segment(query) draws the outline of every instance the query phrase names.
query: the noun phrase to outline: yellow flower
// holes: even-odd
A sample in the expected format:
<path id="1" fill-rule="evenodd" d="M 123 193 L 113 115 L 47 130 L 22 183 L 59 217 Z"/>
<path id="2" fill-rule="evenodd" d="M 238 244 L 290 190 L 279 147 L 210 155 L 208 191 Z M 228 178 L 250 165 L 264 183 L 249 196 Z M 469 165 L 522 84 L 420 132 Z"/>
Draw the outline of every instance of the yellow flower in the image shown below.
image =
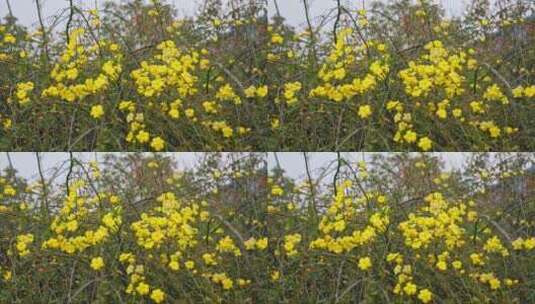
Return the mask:
<path id="1" fill-rule="evenodd" d="M 185 112 L 186 116 L 189 118 L 190 118 L 194 117 L 195 113 L 194 109 L 188 108 L 190 109 L 186 109 Z"/>
<path id="2" fill-rule="evenodd" d="M 418 295 L 418 299 L 423 303 L 428 303 L 432 300 L 432 296 L 433 294 L 427 289 L 421 289 Z"/>
<path id="3" fill-rule="evenodd" d="M 172 108 L 174 109 L 169 110 L 168 115 L 169 113 L 169 116 L 175 119 L 178 119 L 180 116 L 180 112 L 176 109 Z"/>
<path id="4" fill-rule="evenodd" d="M 298 253 L 295 247 L 295 246 L 301 242 L 302 238 L 302 237 L 299 233 L 295 233 L 295 234 L 286 235 L 284 239 L 284 248 L 286 252 L 287 256 L 294 256 Z"/>
<path id="5" fill-rule="evenodd" d="M 188 262 L 187 260 L 184 264 L 186 268 L 190 270 L 194 268 L 195 266 L 195 262 L 190 260 Z"/>
<path id="6" fill-rule="evenodd" d="M 101 269 L 105 266 L 104 261 L 101 257 L 96 257 L 91 260 L 91 268 L 97 271 Z"/>
<path id="7" fill-rule="evenodd" d="M 170 268 L 175 271 L 178 271 L 180 267 L 180 264 L 176 261 L 171 261 L 169 264 L 169 268 Z"/>
<path id="8" fill-rule="evenodd" d="M 490 134 L 490 135 L 492 138 L 496 138 L 500 136 L 501 132 L 500 128 L 496 126 L 491 126 L 488 130 Z"/>
<path id="9" fill-rule="evenodd" d="M 417 286 L 414 284 L 410 282 L 408 283 L 407 283 L 403 289 L 404 292 L 408 295 L 412 295 L 416 294 L 417 290 Z"/>
<path id="10" fill-rule="evenodd" d="M 278 271 L 273 271 L 271 274 L 271 279 L 272 281 L 276 281 L 279 280 L 280 276 L 280 272 Z"/>
<path id="11" fill-rule="evenodd" d="M 530 239 L 526 239 L 524 242 L 524 247 L 526 250 L 530 250 L 535 249 L 535 237 L 531 237 Z"/>
<path id="12" fill-rule="evenodd" d="M 436 113 L 437 116 L 442 119 L 446 119 L 447 117 L 447 111 L 444 109 L 438 109 Z"/>
<path id="13" fill-rule="evenodd" d="M 362 257 L 364 258 L 360 258 L 358 262 L 358 266 L 360 269 L 365 271 L 371 268 L 372 266 L 372 262 L 370 258 L 368 257 Z"/>
<path id="14" fill-rule="evenodd" d="M 12 36 L 14 35 L 7 33 L 4 37 L 4 42 L 7 44 L 15 44 L 17 40 L 16 41 L 16 37 Z"/>
<path id="15" fill-rule="evenodd" d="M 217 265 L 217 260 L 216 262 L 214 255 L 212 254 L 206 253 L 202 255 L 204 262 L 207 266 L 216 265 Z"/>
<path id="16" fill-rule="evenodd" d="M 284 40 L 284 39 L 281 35 L 277 34 L 273 34 L 271 38 L 271 42 L 274 44 L 282 44 Z"/>
<path id="17" fill-rule="evenodd" d="M 279 128 L 280 124 L 280 120 L 276 118 L 273 118 L 271 122 L 271 127 L 272 129 L 276 129 Z"/>
<path id="18" fill-rule="evenodd" d="M 432 147 L 432 141 L 427 137 L 421 137 L 418 143 L 418 147 L 424 151 L 427 151 L 431 149 Z"/>
<path id="19" fill-rule="evenodd" d="M 372 114 L 372 110 L 370 105 L 364 105 L 359 107 L 358 114 L 361 117 L 359 118 L 365 119 L 371 116 Z"/>
<path id="20" fill-rule="evenodd" d="M 164 149 L 165 147 L 165 142 L 162 138 L 158 137 L 156 137 L 152 139 L 151 144 L 150 144 L 152 148 L 156 151 L 160 151 Z"/>
<path id="21" fill-rule="evenodd" d="M 3 277 L 4 281 L 10 281 L 12 277 L 12 272 L 10 271 L 6 271 L 5 273 L 4 271 Z"/>
<path id="22" fill-rule="evenodd" d="M 513 97 L 518 98 L 524 97 L 523 96 L 524 92 L 524 88 L 521 86 L 519 86 L 515 88 L 512 91 Z"/>
<path id="23" fill-rule="evenodd" d="M 285 98 L 288 105 L 291 105 L 297 103 L 298 99 L 295 95 L 302 89 L 302 84 L 299 82 L 294 82 L 290 83 L 286 83 L 284 86 L 284 92 L 283 94 Z"/>
<path id="24" fill-rule="evenodd" d="M 110 203 L 114 205 L 120 202 L 120 200 L 118 196 L 114 195 L 110 196 L 109 199 Z"/>
<path id="25" fill-rule="evenodd" d="M 488 282 L 490 286 L 491 289 L 494 290 L 499 289 L 501 285 L 500 279 L 499 281 L 498 279 L 493 277 L 494 278 L 490 278 Z"/>
<path id="26" fill-rule="evenodd" d="M 15 94 L 18 100 L 19 104 L 24 105 L 30 102 L 30 98 L 29 98 L 28 94 L 32 92 L 34 88 L 34 83 L 32 82 L 27 82 L 25 83 L 21 83 L 17 84 L 17 88 Z"/>
<path id="27" fill-rule="evenodd" d="M 417 135 L 414 131 L 408 130 L 403 137 L 406 142 L 408 143 L 412 143 L 416 141 L 417 139 Z"/>
<path id="28" fill-rule="evenodd" d="M 258 97 L 262 98 L 266 96 L 267 96 L 268 92 L 268 87 L 269 86 L 266 85 L 262 86 L 258 88 L 257 89 L 256 93 Z"/>
<path id="29" fill-rule="evenodd" d="M 221 129 L 221 130 L 223 134 L 223 137 L 228 138 L 232 137 L 233 135 L 233 129 L 227 126 L 226 126 Z"/>
<path id="30" fill-rule="evenodd" d="M 525 88 L 524 93 L 525 96 L 529 98 L 531 98 L 535 97 L 535 85 L 531 85 L 530 87 Z"/>
<path id="31" fill-rule="evenodd" d="M 458 118 L 462 116 L 462 109 L 457 108 L 453 110 L 452 113 L 455 118 Z"/>
<path id="32" fill-rule="evenodd" d="M 162 303 L 165 299 L 165 294 L 162 290 L 158 289 L 156 289 L 152 291 L 150 298 L 156 303 Z"/>
<path id="33" fill-rule="evenodd" d="M 443 271 L 447 270 L 447 265 L 445 261 L 439 261 L 436 265 L 436 266 L 439 270 Z"/>
<path id="34" fill-rule="evenodd" d="M 257 249 L 262 250 L 266 249 L 268 245 L 268 239 L 266 238 L 262 238 L 256 241 L 256 245 Z"/>
<path id="35" fill-rule="evenodd" d="M 244 242 L 244 247 L 245 245 L 246 250 L 251 250 L 255 249 L 256 241 L 256 239 L 255 238 L 251 238 L 249 239 Z"/>
<path id="36" fill-rule="evenodd" d="M 145 295 L 149 294 L 150 290 L 150 286 L 147 284 L 143 282 L 141 282 L 136 288 L 137 293 L 140 295 Z"/>
<path id="37" fill-rule="evenodd" d="M 140 143 L 144 143 L 148 142 L 150 138 L 150 134 L 147 132 L 143 130 L 142 130 L 137 134 L 136 138 L 139 142 Z"/>
<path id="38" fill-rule="evenodd" d="M 519 238 L 515 240 L 512 243 L 513 249 L 516 250 L 521 250 L 523 247 L 524 242 L 523 238 Z"/>
<path id="39" fill-rule="evenodd" d="M 233 286 L 233 281 L 229 278 L 223 278 L 221 281 L 222 286 L 224 290 L 228 290 L 232 288 Z"/>
<path id="40" fill-rule="evenodd" d="M 284 190 L 279 186 L 277 185 L 273 185 L 271 190 L 271 194 L 274 196 L 280 196 L 284 194 Z"/>
<path id="41" fill-rule="evenodd" d="M 102 105 L 96 105 L 91 108 L 91 110 L 90 115 L 95 119 L 97 119 L 101 118 L 104 114 L 104 110 Z"/>
<path id="42" fill-rule="evenodd" d="M 5 187 L 3 193 L 8 196 L 15 196 L 17 192 L 16 191 L 12 186 L 8 185 L 6 186 Z"/>
<path id="43" fill-rule="evenodd" d="M 478 265 L 483 265 L 485 264 L 483 260 L 482 259 L 481 255 L 480 255 L 476 253 L 472 253 L 470 256 L 472 263 L 473 264 L 477 266 Z"/>
<path id="44" fill-rule="evenodd" d="M 244 90 L 245 96 L 248 98 L 254 98 L 256 95 L 256 88 L 253 86 L 252 86 L 248 87 L 248 88 Z"/>
<path id="45" fill-rule="evenodd" d="M 17 236 L 17 240 L 16 247 L 21 257 L 27 256 L 30 252 L 28 248 L 29 244 L 33 243 L 34 239 L 34 238 L 33 234 L 24 234 L 26 235 L 21 235 Z"/>

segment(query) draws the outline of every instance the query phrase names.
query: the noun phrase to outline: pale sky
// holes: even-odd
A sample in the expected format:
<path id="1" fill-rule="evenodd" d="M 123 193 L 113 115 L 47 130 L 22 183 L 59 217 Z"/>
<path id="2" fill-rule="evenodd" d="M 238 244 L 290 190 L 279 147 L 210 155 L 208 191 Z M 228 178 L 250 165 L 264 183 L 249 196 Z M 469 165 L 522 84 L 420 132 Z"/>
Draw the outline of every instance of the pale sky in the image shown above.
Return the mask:
<path id="1" fill-rule="evenodd" d="M 11 152 L 10 155 L 14 168 L 18 171 L 20 176 L 32 180 L 38 178 L 38 170 L 36 156 L 34 152 Z M 45 177 L 48 173 L 52 173 L 56 167 L 60 167 L 64 165 L 61 170 L 66 172 L 67 166 L 67 162 L 69 159 L 69 153 L 63 152 L 50 152 L 46 153 L 40 153 L 42 166 Z M 192 168 L 203 153 L 187 152 L 181 152 L 179 153 L 162 153 L 166 155 L 174 157 L 178 164 L 179 168 Z M 103 153 L 85 152 L 83 153 L 73 153 L 74 157 L 83 162 L 98 160 L 103 158 Z M 5 152 L 0 152 L 0 170 L 2 170 L 9 166 L 7 155 Z M 112 153 L 116 155 L 121 153 Z"/>
<path id="2" fill-rule="evenodd" d="M 295 179 L 301 180 L 306 177 L 306 168 L 303 153 L 301 152 L 277 152 L 281 167 L 285 170 L 287 175 Z M 309 157 L 309 166 L 312 176 L 315 177 L 322 173 L 322 169 L 337 159 L 337 155 L 333 152 L 325 152 L 323 153 L 308 153 Z M 445 169 L 447 170 L 460 169 L 471 154 L 466 152 L 453 153 L 447 152 L 449 153 L 432 153 L 432 154 L 441 158 L 445 163 Z M 369 152 L 351 152 L 347 153 L 341 153 L 341 156 L 350 162 L 357 162 L 362 160 L 367 161 L 371 159 L 373 154 L 389 154 L 386 152 L 381 152 L 377 153 Z M 268 169 L 270 170 L 276 167 L 277 165 L 274 153 L 270 152 L 268 155 Z"/>
<path id="3" fill-rule="evenodd" d="M 302 0 L 277 0 L 282 15 L 294 26 L 302 26 L 305 22 L 303 4 Z M 37 14 L 35 8 L 35 0 L 9 0 L 15 16 L 25 25 L 35 25 L 37 21 Z M 68 6 L 68 0 L 41 0 L 43 8 L 43 13 L 46 18 L 55 15 Z M 336 2 L 333 0 L 308 0 L 310 5 L 311 13 L 313 19 L 327 12 L 334 7 Z M 199 4 L 203 0 L 167 0 L 168 3 L 173 3 L 178 9 L 180 15 L 184 16 L 188 16 L 194 13 Z M 462 13 L 466 6 L 467 0 L 436 0 L 433 2 L 441 2 L 449 15 L 458 15 Z M 341 0 L 347 7 L 358 8 L 369 7 L 372 1 L 362 0 Z M 106 1 L 103 0 L 74 0 L 79 6 L 87 8 L 93 8 Z M 0 16 L 7 16 L 7 7 L 6 0 L 0 0 Z M 270 15 L 274 15 L 275 10 L 273 0 L 268 0 Z M 47 19 L 49 23 L 51 19 Z"/>
<path id="4" fill-rule="evenodd" d="M 39 177 L 38 173 L 36 156 L 34 152 L 11 152 L 10 155 L 14 167 L 18 170 L 20 175 L 28 179 L 33 180 Z M 302 152 L 277 152 L 281 166 L 289 176 L 296 179 L 300 179 L 304 178 L 306 173 L 304 160 Z M 54 168 L 63 166 L 62 170 L 66 172 L 69 158 L 69 154 L 64 152 L 55 152 L 53 153 L 40 153 L 44 174 L 51 173 Z M 326 152 L 324 153 L 308 153 L 309 157 L 309 164 L 314 177 L 321 173 L 321 168 L 325 167 L 336 159 L 336 153 Z M 447 170 L 456 169 L 461 168 L 470 153 L 432 153 L 443 159 Z M 178 164 L 179 168 L 192 168 L 203 154 L 202 152 L 192 152 L 190 153 L 164 153 L 164 154 L 175 158 Z M 350 153 L 342 153 L 342 157 L 352 162 L 356 162 L 362 160 L 369 160 L 374 153 L 370 152 L 352 152 Z M 74 153 L 75 157 L 84 162 L 102 159 L 104 153 L 87 152 L 83 153 Z M 268 169 L 271 170 L 277 166 L 273 152 L 269 152 L 267 156 Z M 9 166 L 6 152 L 0 153 L 0 171 Z M 380 154 L 387 154 L 385 151 Z"/>

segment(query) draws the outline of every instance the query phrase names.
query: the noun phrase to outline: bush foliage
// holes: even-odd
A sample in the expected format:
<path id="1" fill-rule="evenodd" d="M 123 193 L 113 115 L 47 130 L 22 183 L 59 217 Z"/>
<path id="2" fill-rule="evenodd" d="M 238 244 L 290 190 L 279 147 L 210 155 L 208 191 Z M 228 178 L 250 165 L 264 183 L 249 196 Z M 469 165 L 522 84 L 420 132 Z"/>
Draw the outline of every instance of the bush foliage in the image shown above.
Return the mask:
<path id="1" fill-rule="evenodd" d="M 99 163 L 86 163 L 73 159 L 63 166 L 66 172 L 45 174 L 35 181 L 26 181 L 13 170 L 5 170 L 0 180 L 0 302 L 16 303 L 356 303 L 535 303 L 535 208 L 533 154 L 491 156 L 484 154 L 473 155 L 462 168 L 447 171 L 439 159 L 430 155 L 395 154 L 375 157 L 367 162 L 353 163 L 342 157 L 318 174 L 310 173 L 302 180 L 291 179 L 280 166 L 273 165 L 268 176 L 264 155 L 247 154 L 233 155 L 208 154 L 192 169 L 177 169 L 173 160 L 162 155 L 107 156 Z"/>
<path id="2" fill-rule="evenodd" d="M 332 12 L 301 27 L 290 26 L 278 13 L 268 12 L 265 4 L 253 1 L 230 7 L 215 0 L 209 1 L 192 17 L 178 18 L 174 7 L 164 1 L 154 0 L 147 4 L 140 0 L 117 3 L 107 3 L 98 10 L 85 10 L 74 5 L 37 29 L 28 29 L 9 16 L 0 25 L 0 122 L 0 149 L 131 151 L 148 150 L 190 151 L 194 150 L 273 151 L 277 150 L 462 151 L 528 151 L 533 149 L 534 123 L 534 34 L 533 3 L 529 1 L 509 1 L 498 9 L 481 0 L 474 0 L 467 13 L 455 18 L 446 17 L 441 7 L 429 1 L 393 1 L 371 4 L 367 10 L 355 10 L 339 5 Z M 303 12 L 309 18 L 308 7 Z"/>

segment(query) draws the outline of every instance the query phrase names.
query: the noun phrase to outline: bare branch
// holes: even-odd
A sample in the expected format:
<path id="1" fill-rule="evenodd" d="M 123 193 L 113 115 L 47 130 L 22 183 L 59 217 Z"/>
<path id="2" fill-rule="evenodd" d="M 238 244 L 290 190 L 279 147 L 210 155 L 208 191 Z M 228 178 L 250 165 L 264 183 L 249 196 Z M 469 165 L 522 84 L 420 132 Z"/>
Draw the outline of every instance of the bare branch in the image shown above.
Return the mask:
<path id="1" fill-rule="evenodd" d="M 313 218 L 317 218 L 318 213 L 317 210 L 317 206 L 315 198 L 316 194 L 315 193 L 314 180 L 313 182 L 311 174 L 310 172 L 308 156 L 306 152 L 303 152 L 303 153 L 308 181 L 311 193 L 311 202 L 312 202 L 309 207 L 309 212 L 315 217 Z"/>
<path id="2" fill-rule="evenodd" d="M 49 218 L 50 218 L 50 212 L 48 198 L 48 190 L 46 180 L 45 180 L 42 168 L 41 159 L 39 152 L 34 153 L 36 156 L 38 168 L 42 190 L 42 197 L 41 212 Z"/>
<path id="3" fill-rule="evenodd" d="M 35 0 L 38 17 L 39 23 L 40 23 L 40 27 L 42 34 L 42 47 L 46 61 L 45 62 L 48 67 L 49 60 L 50 60 L 49 56 L 48 45 L 48 39 L 47 30 L 45 27 L 43 18 L 42 13 L 42 9 L 41 5 L 40 0 Z"/>

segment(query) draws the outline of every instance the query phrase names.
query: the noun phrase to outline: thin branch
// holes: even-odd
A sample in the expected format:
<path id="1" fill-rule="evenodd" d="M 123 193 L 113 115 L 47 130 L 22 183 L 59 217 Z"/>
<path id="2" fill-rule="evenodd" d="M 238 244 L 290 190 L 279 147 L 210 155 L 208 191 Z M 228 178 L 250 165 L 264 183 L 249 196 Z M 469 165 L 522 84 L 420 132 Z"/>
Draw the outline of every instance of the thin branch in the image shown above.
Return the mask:
<path id="1" fill-rule="evenodd" d="M 50 216 L 50 212 L 48 198 L 48 191 L 46 181 L 44 177 L 43 171 L 42 169 L 41 158 L 39 152 L 35 153 L 37 161 L 38 169 L 38 170 L 41 182 L 42 192 L 42 200 L 43 204 L 41 206 L 41 212 L 49 218 Z"/>
<path id="2" fill-rule="evenodd" d="M 309 208 L 309 212 L 311 212 L 315 219 L 317 216 L 317 210 L 315 198 L 315 189 L 314 185 L 310 171 L 308 159 L 308 156 L 306 152 L 303 152 L 303 153 L 308 181 L 310 187 L 312 204 L 310 204 Z"/>
<path id="3" fill-rule="evenodd" d="M 70 12 L 68 20 L 66 24 L 66 30 L 65 32 L 68 45 L 70 42 L 70 28 L 73 20 L 75 9 L 74 11 L 74 7 L 73 0 L 69 0 L 69 4 Z"/>
<path id="4" fill-rule="evenodd" d="M 282 170 L 281 163 L 280 165 L 280 160 L 279 160 L 277 152 L 273 152 L 275 160 L 276 160 L 277 168 L 279 171 Z"/>
<path id="5" fill-rule="evenodd" d="M 337 188 L 338 178 L 339 175 L 342 162 L 341 161 L 341 157 L 340 152 L 336 152 L 337 154 L 337 166 L 336 171 L 333 178 L 333 184 L 335 196 L 338 194 Z"/>
<path id="6" fill-rule="evenodd" d="M 6 0 L 6 2 L 8 10 L 9 17 L 12 19 L 14 19 L 14 17 L 13 12 L 11 7 L 10 2 L 9 0 Z"/>
<path id="7" fill-rule="evenodd" d="M 483 63 L 483 65 L 489 69 L 504 85 L 506 85 L 509 90 L 512 90 L 512 87 L 507 80 L 506 80 L 504 76 L 503 76 L 495 69 L 487 63 Z"/>
<path id="8" fill-rule="evenodd" d="M 229 70 L 220 63 L 218 62 L 213 63 L 217 66 L 239 86 L 242 91 L 246 90 L 244 86 L 237 77 Z"/>
<path id="9" fill-rule="evenodd" d="M 73 152 L 71 151 L 69 151 L 69 168 L 68 172 L 66 176 L 66 180 L 65 185 L 66 185 L 67 195 L 69 194 L 70 190 L 70 180 L 73 170 L 74 165 L 74 161 Z"/>
<path id="10" fill-rule="evenodd" d="M 48 67 L 49 60 L 50 60 L 49 56 L 48 45 L 48 38 L 47 31 L 44 24 L 42 13 L 42 9 L 41 5 L 40 0 L 35 0 L 37 10 L 38 18 L 40 25 L 40 26 L 42 33 L 42 46 L 44 53 L 46 61 L 45 62 Z"/>
<path id="11" fill-rule="evenodd" d="M 362 281 L 362 279 L 358 279 L 345 289 L 341 294 L 335 301 L 335 303 L 339 303 L 341 299 L 343 299 L 346 294 L 348 293 L 356 286 Z"/>
<path id="12" fill-rule="evenodd" d="M 10 154 L 10 152 L 6 152 L 5 151 L 6 155 L 8 161 L 9 167 L 11 171 L 14 171 L 14 167 Z"/>
<path id="13" fill-rule="evenodd" d="M 335 44 L 337 43 L 337 34 L 339 23 L 341 18 L 342 10 L 341 2 L 340 0 L 336 0 L 337 2 L 337 12 L 336 19 L 334 23 L 333 30 L 333 36 Z"/>
<path id="14" fill-rule="evenodd" d="M 310 17 L 309 7 L 308 2 L 307 0 L 303 0 L 303 4 L 305 12 L 305 15 L 310 36 L 310 48 L 311 46 L 314 62 L 313 60 L 314 66 L 317 62 L 317 58 L 315 46 L 315 36 Z"/>
<path id="15" fill-rule="evenodd" d="M 281 15 L 277 0 L 273 0 L 273 1 L 275 8 L 276 12 L 276 16 L 279 18 L 281 18 Z"/>

